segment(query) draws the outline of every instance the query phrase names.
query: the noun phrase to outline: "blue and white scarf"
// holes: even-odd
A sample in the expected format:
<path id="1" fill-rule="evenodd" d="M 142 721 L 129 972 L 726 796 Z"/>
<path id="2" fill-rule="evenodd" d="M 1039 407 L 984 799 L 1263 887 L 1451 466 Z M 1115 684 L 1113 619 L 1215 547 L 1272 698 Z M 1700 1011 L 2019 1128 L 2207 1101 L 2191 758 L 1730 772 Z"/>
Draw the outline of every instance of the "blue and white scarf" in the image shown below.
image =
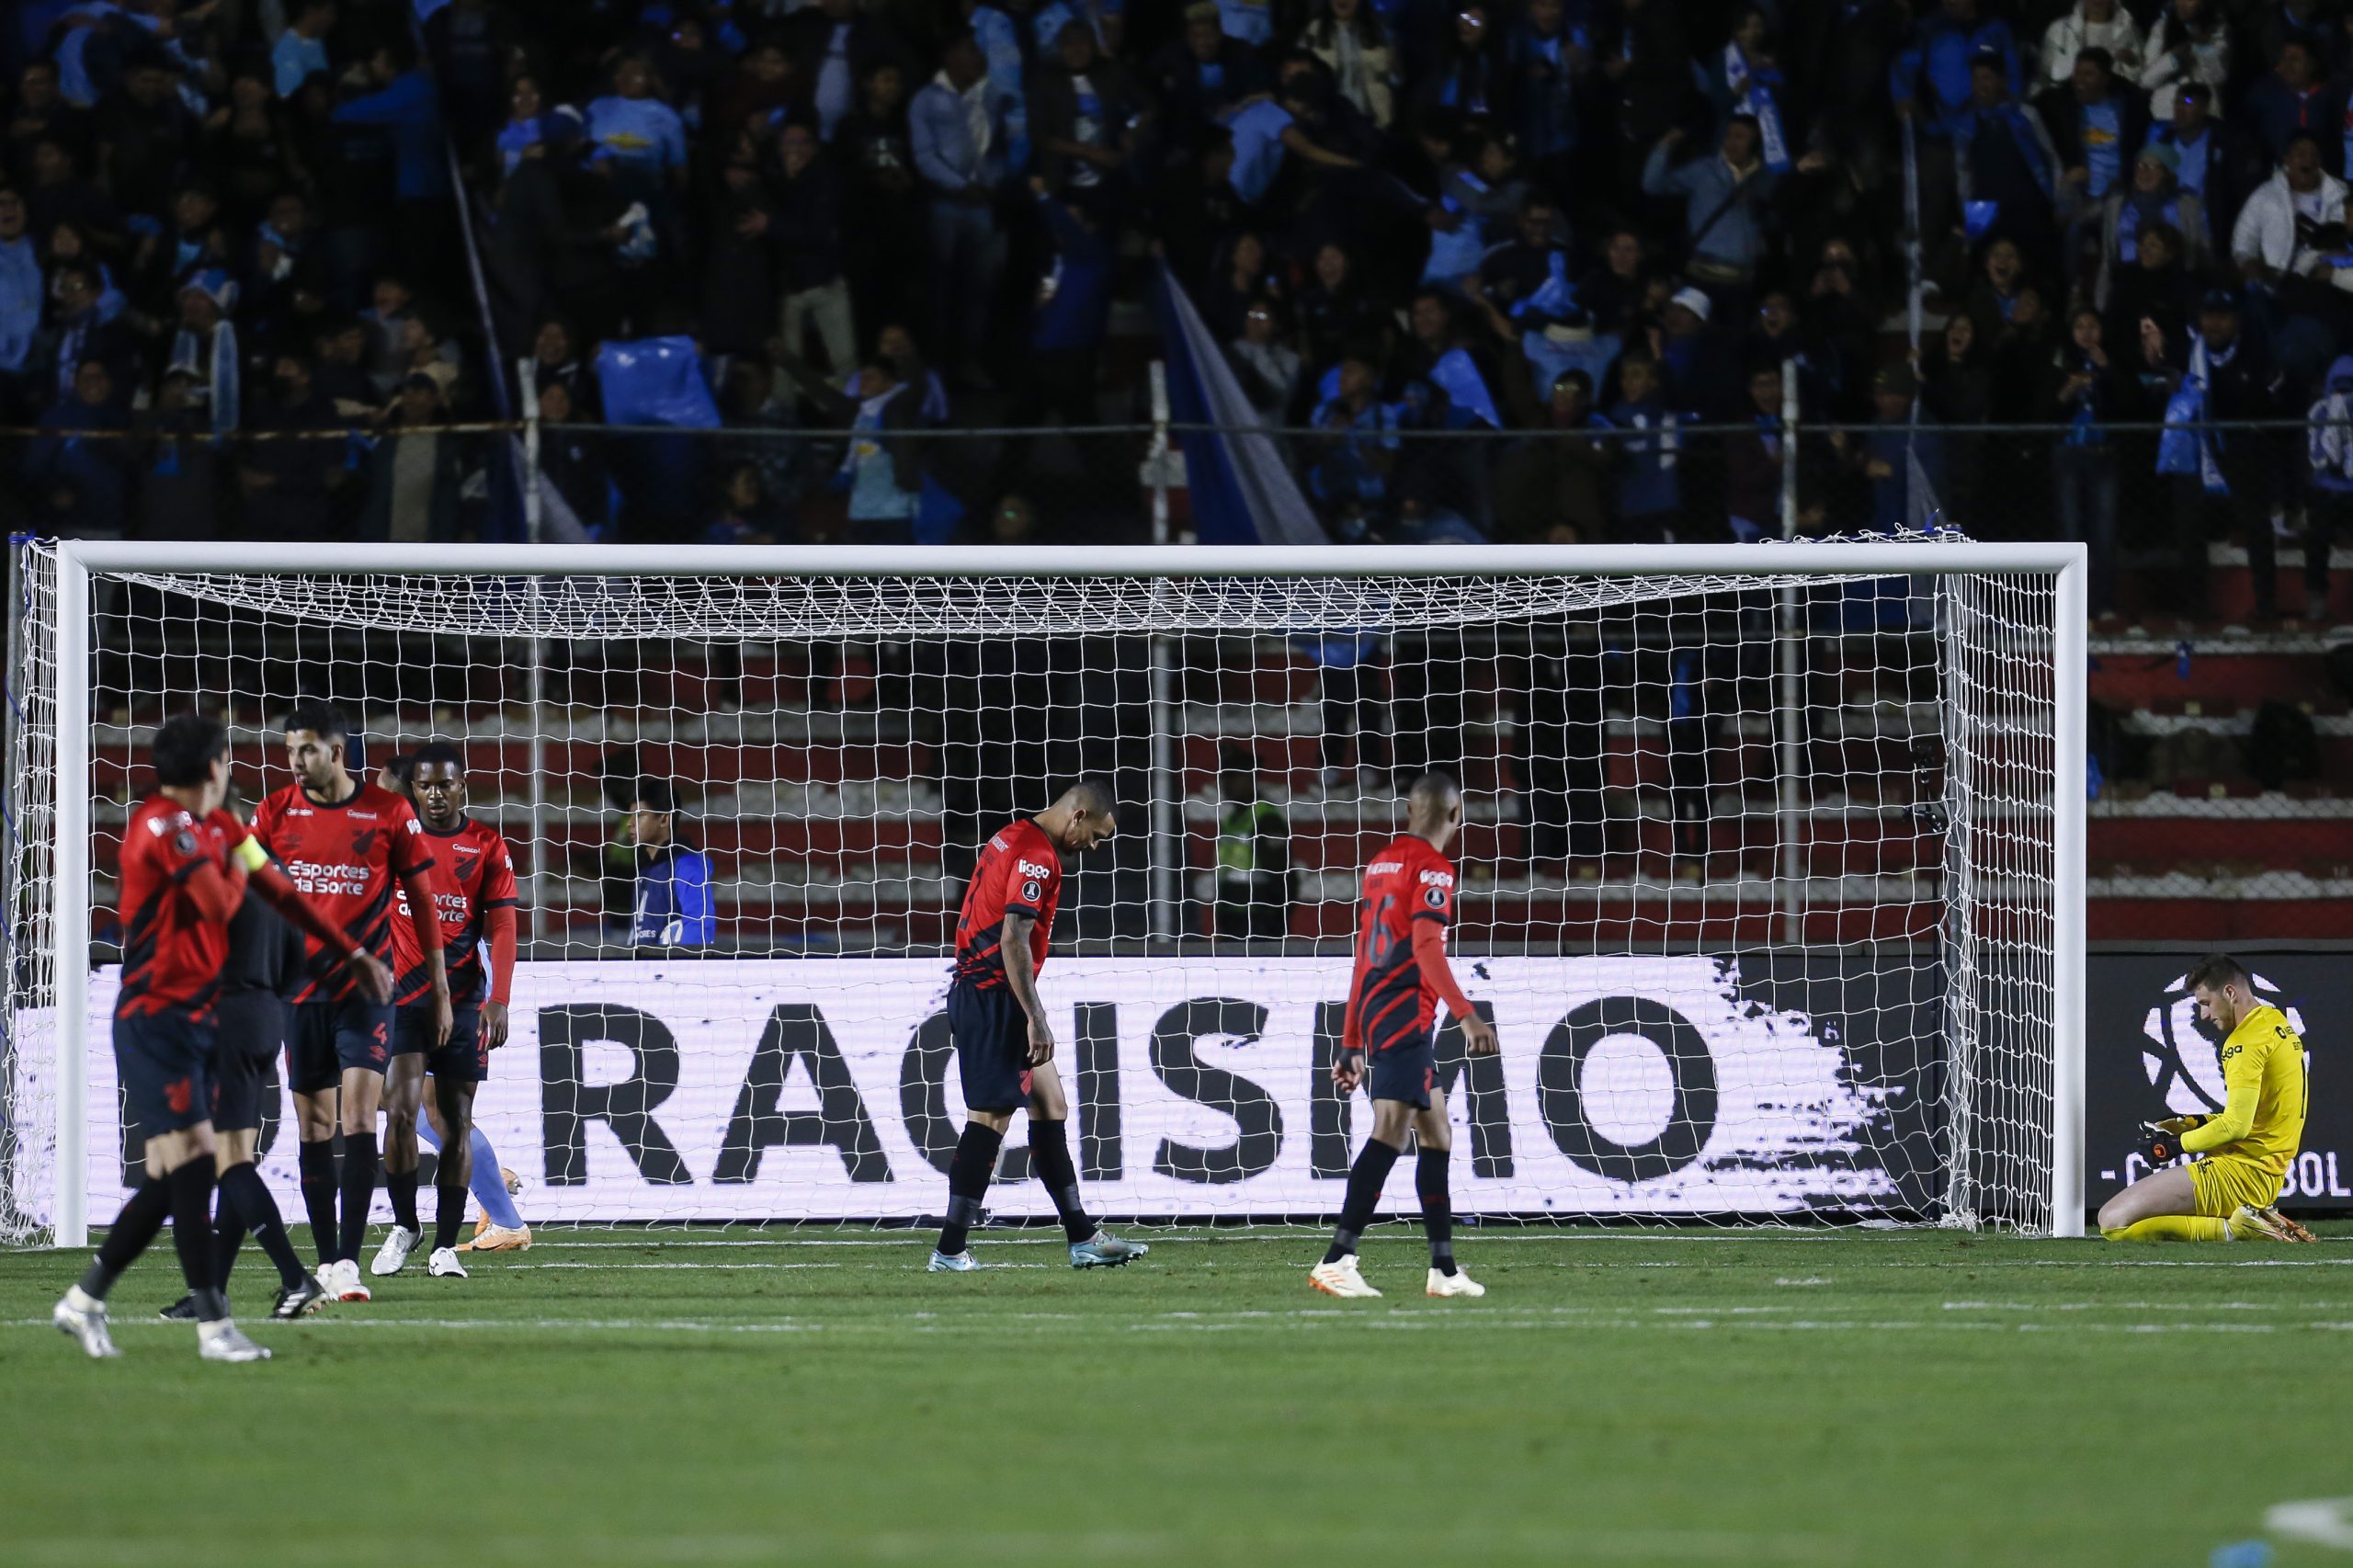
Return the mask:
<path id="1" fill-rule="evenodd" d="M 1787 173 L 1792 165 L 1775 92 L 1785 82 L 1779 70 L 1769 65 L 1759 68 L 1752 66 L 1736 40 L 1726 44 L 1722 64 L 1734 113 L 1754 116 L 1760 127 L 1763 164 L 1775 174 Z"/>
<path id="2" fill-rule="evenodd" d="M 2211 413 L 2207 396 L 2212 369 L 2231 363 L 2240 347 L 2235 341 L 2227 350 L 2211 352 L 2202 335 L 2193 338 L 2188 373 L 2167 403 L 2164 418 L 2165 428 L 2160 439 L 2158 472 L 2172 473 L 2198 472 L 2206 494 L 2227 496 L 2230 490 L 2220 463 L 2224 438 L 2222 433 L 2204 425 Z"/>

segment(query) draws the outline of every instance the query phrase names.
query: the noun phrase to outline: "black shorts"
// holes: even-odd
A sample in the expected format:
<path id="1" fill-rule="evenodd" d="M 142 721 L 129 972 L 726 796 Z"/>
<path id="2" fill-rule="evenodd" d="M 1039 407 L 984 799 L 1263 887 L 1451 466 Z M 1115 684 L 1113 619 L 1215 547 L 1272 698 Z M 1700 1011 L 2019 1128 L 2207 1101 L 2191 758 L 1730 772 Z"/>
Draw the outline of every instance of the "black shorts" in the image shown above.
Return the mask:
<path id="1" fill-rule="evenodd" d="M 1027 1105 L 1033 1081 L 1029 1062 L 1029 1022 L 1027 1015 L 1007 986 L 983 991 L 958 983 L 950 988 L 947 1011 L 966 1108 L 978 1111 L 1008 1112 Z"/>
<path id="2" fill-rule="evenodd" d="M 1434 1030 L 1402 1032 L 1384 1045 L 1368 1051 L 1367 1090 L 1370 1099 L 1401 1101 L 1423 1109 L 1430 1108 L 1436 1057 Z"/>
<path id="3" fill-rule="evenodd" d="M 376 1004 L 356 995 L 340 1001 L 308 1002 L 293 1005 L 288 1045 L 290 1089 L 300 1094 L 318 1094 L 339 1086 L 343 1071 L 358 1068 L 382 1074 L 392 1054 L 393 1009 L 390 1004 Z"/>
<path id="4" fill-rule="evenodd" d="M 435 1044 L 433 1006 L 427 1003 L 401 1006 L 397 1011 L 394 1033 L 394 1054 L 424 1054 L 427 1071 L 437 1077 L 457 1082 L 478 1083 L 486 1080 L 489 1051 L 482 1042 L 479 1006 L 462 1000 L 454 1004 L 452 1028 L 446 1045 Z"/>
<path id="5" fill-rule="evenodd" d="M 278 1086 L 273 1070 L 275 1060 L 287 1034 L 287 1006 L 279 996 L 269 991 L 242 991 L 223 994 L 215 1005 L 216 1032 L 212 1119 L 218 1131 L 256 1131 L 262 1126 L 264 1101 L 275 1099 Z"/>
<path id="6" fill-rule="evenodd" d="M 144 1139 L 186 1129 L 209 1119 L 211 1113 L 210 1064 L 214 1051 L 214 1026 L 176 1010 L 140 1014 L 118 1014 L 113 1022 L 113 1040 L 125 1111 Z"/>

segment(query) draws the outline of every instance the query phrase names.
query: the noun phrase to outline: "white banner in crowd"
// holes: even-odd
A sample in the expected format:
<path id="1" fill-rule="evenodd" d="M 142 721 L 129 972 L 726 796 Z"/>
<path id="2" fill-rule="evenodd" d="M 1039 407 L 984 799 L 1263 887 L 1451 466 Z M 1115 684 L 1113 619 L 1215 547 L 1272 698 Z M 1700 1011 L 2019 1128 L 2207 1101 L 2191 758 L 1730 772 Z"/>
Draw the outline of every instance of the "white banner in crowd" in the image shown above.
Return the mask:
<path id="1" fill-rule="evenodd" d="M 526 1187 L 519 1204 L 528 1221 L 693 1221 L 923 1217 L 939 1213 L 962 1107 L 943 1012 L 947 967 L 937 960 L 706 960 L 522 963 L 514 984 L 513 1030 L 477 1100 L 478 1120 Z M 1761 1003 L 1733 960 L 1699 955 L 1458 960 L 1467 990 L 1491 1013 L 1503 1041 L 1500 1060 L 1465 1061 L 1458 1030 L 1442 1037 L 1440 1072 L 1457 1126 L 1453 1203 L 1462 1213 L 1756 1213 L 1896 1205 L 1887 1118 L 1902 1089 L 1873 1085 L 1845 1051 L 1846 1018 L 1806 1017 Z M 1089 1208 L 1108 1216 L 1307 1215 L 1337 1211 L 1348 1162 L 1370 1124 L 1365 1101 L 1343 1102 L 1327 1083 L 1350 971 L 1347 959 L 1055 959 L 1044 977 Z M 103 1220 L 122 1192 L 115 1073 L 107 1034 L 118 977 L 111 968 L 93 978 L 91 1212 Z M 1051 1214 L 1042 1186 L 1029 1179 L 1019 1119 L 992 1208 L 1004 1214 Z M 262 1165 L 290 1218 L 301 1216 L 290 1105 Z M 1392 1205 L 1412 1207 L 1410 1165 L 1392 1180 Z"/>

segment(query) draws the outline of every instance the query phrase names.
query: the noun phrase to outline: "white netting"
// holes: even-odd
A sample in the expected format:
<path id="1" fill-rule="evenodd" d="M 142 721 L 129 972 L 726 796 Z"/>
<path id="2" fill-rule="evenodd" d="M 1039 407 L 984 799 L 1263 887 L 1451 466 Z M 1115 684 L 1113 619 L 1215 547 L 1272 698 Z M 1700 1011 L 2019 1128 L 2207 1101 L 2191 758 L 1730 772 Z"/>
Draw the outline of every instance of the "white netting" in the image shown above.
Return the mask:
<path id="1" fill-rule="evenodd" d="M 1334 1211 L 1363 1117 L 1328 1089 L 1360 865 L 1400 825 L 1399 782 L 1439 767 L 1467 785 L 1457 968 L 1504 1033 L 1502 1061 L 1466 1062 L 1453 1029 L 1440 1042 L 1461 1134 L 1455 1203 L 1463 1213 L 1762 1219 L 1826 1214 L 2049 1224 L 2052 969 L 2050 578 L 1824 579 L 1790 547 L 1771 575 L 1118 578 L 102 574 L 93 582 L 93 936 L 108 959 L 115 838 L 145 784 L 145 746 L 159 718 L 193 705 L 231 717 L 246 800 L 287 780 L 277 726 L 298 696 L 340 704 L 374 763 L 431 737 L 464 746 L 473 810 L 514 843 L 526 905 L 514 1030 L 478 1106 L 532 1221 L 910 1219 L 938 1213 L 961 1106 L 941 1006 L 961 881 L 987 835 L 1082 773 L 1108 777 L 1122 802 L 1120 836 L 1072 879 L 1046 977 L 1091 1205 L 1126 1217 L 1305 1216 Z M 26 873 L 16 895 L 13 1232 L 40 1226 L 51 1184 L 40 1102 L 49 985 L 38 829 L 55 714 L 28 706 L 15 747 Z M 624 808 L 645 777 L 675 786 L 711 881 L 710 924 L 643 919 Z M 121 1174 L 103 969 L 92 987 L 90 1208 L 108 1210 Z M 33 549 L 19 680 L 56 682 L 37 654 L 54 566 Z M 1007 1216 L 1051 1212 L 1017 1148 L 991 1199 Z M 292 1138 L 270 1135 L 264 1175 L 292 1193 Z"/>

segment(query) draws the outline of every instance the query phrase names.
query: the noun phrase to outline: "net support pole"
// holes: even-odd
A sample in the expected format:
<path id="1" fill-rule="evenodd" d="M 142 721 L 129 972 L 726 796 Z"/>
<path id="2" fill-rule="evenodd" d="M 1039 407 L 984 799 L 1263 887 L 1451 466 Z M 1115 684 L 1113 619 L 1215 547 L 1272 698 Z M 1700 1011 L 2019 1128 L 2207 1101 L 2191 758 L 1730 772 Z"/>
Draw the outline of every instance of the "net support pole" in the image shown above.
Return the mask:
<path id="1" fill-rule="evenodd" d="M 1798 595 L 1794 587 L 1785 587 L 1776 596 L 1778 624 L 1775 644 L 1779 674 L 1779 783 L 1777 792 L 1777 823 L 1783 888 L 1784 942 L 1795 943 L 1803 939 L 1804 901 L 1801 879 L 1804 870 L 1799 787 L 1801 757 L 1798 662 L 1801 655 Z M 1799 509 L 1797 446 L 1800 408 L 1798 367 L 1792 358 L 1782 366 L 1782 464 L 1780 506 L 1781 538 L 1794 540 L 1798 531 Z"/>
<path id="2" fill-rule="evenodd" d="M 546 780 L 544 724 L 547 643 L 540 631 L 542 580 L 533 575 L 527 587 L 532 633 L 528 645 L 526 684 L 529 728 L 529 754 L 526 784 L 529 828 L 529 872 L 524 910 L 525 936 L 534 940 L 546 937 L 545 838 Z M 523 489 L 527 541 L 535 547 L 542 542 L 543 526 L 540 461 L 541 432 L 536 382 L 536 358 L 528 356 L 516 361 L 525 418 Z"/>
<path id="3" fill-rule="evenodd" d="M 1150 935 L 1154 941 L 1174 942 L 1178 935 L 1178 903 L 1183 819 L 1176 793 L 1179 784 L 1174 703 L 1174 652 L 1170 638 L 1158 636 L 1150 639 L 1151 676 L 1151 762 L 1153 798 L 1149 851 L 1150 901 Z"/>
<path id="4" fill-rule="evenodd" d="M 57 548 L 55 875 L 52 964 L 56 999 L 55 1182 L 52 1203 L 54 1245 L 76 1250 L 88 1245 L 88 948 L 90 881 L 90 574 L 70 541 Z"/>
<path id="5" fill-rule="evenodd" d="M 2052 1234 L 2059 1237 L 2082 1237 L 2086 1223 L 2085 1175 L 2087 718 L 2087 549 L 2079 544 L 2057 574 L 2053 600 L 2053 1041 Z"/>

